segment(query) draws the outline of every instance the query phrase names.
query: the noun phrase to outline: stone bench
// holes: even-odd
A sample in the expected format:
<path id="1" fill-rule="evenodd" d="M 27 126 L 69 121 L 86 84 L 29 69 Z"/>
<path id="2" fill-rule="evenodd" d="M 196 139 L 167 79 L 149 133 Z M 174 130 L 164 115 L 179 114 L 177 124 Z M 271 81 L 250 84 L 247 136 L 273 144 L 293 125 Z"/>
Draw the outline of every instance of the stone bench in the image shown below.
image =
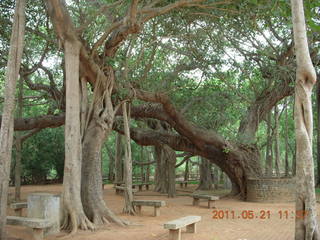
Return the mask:
<path id="1" fill-rule="evenodd" d="M 14 210 L 15 214 L 15 216 L 22 216 L 22 210 L 23 208 L 27 208 L 28 206 L 27 202 L 18 202 L 16 203 L 12 203 L 10 204 L 10 208 Z"/>
<path id="2" fill-rule="evenodd" d="M 165 223 L 164 226 L 165 229 L 169 229 L 169 240 L 181 240 L 181 228 L 185 227 L 186 225 L 186 232 L 189 233 L 196 233 L 196 223 L 200 221 L 201 221 L 201 216 L 188 216 L 181 218 Z"/>
<path id="3" fill-rule="evenodd" d="M 22 217 L 16 216 L 7 216 L 6 224 L 11 225 L 18 225 L 28 227 L 33 229 L 33 234 L 34 240 L 43 240 L 44 236 L 44 229 L 51 227 L 54 223 L 51 221 L 47 219 L 33 218 Z"/>
<path id="4" fill-rule="evenodd" d="M 116 194 L 123 194 L 125 190 L 125 187 L 123 186 L 115 186 L 114 189 L 115 187 Z M 134 194 L 135 193 L 139 191 L 136 189 L 132 189 L 132 193 Z"/>
<path id="5" fill-rule="evenodd" d="M 137 211 L 140 215 L 142 206 L 150 206 L 154 207 L 154 215 L 155 217 L 160 216 L 160 207 L 162 207 L 166 205 L 165 201 L 157 200 L 135 200 L 131 203 L 133 203 L 133 205 L 137 207 Z"/>
<path id="6" fill-rule="evenodd" d="M 200 199 L 204 199 L 208 200 L 208 208 L 211 208 L 211 203 L 212 204 L 214 204 L 215 201 L 220 199 L 219 198 L 218 196 L 204 195 L 198 194 L 194 194 L 190 196 L 194 197 L 193 198 L 193 206 L 199 206 L 200 200 Z M 212 206 L 214 209 L 215 207 L 216 206 Z"/>
<path id="7" fill-rule="evenodd" d="M 144 185 L 146 188 L 146 190 L 149 190 L 149 185 L 151 185 L 151 183 L 134 183 L 136 184 L 132 184 L 132 185 L 134 189 L 137 185 L 139 189 L 139 191 L 142 191 Z"/>

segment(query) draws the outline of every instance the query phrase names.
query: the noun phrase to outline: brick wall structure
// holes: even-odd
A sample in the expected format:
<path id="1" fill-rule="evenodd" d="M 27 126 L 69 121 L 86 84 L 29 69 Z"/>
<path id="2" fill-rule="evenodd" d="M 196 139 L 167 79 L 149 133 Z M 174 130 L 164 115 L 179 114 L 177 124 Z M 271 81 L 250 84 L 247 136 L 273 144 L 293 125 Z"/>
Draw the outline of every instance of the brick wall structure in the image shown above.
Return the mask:
<path id="1" fill-rule="evenodd" d="M 247 186 L 247 201 L 257 202 L 276 203 L 287 202 L 291 202 L 295 201 L 295 179 L 293 178 L 252 178 L 248 179 Z"/>

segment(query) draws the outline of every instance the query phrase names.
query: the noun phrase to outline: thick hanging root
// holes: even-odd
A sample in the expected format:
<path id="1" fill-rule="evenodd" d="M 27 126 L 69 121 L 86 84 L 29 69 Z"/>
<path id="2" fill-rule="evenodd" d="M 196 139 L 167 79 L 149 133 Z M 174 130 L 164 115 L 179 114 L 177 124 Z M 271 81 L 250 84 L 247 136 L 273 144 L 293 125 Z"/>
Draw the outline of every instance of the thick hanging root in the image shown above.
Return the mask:
<path id="1" fill-rule="evenodd" d="M 134 210 L 133 206 L 125 206 L 123 209 L 123 213 L 126 214 L 135 216 L 136 215 L 135 208 Z"/>
<path id="2" fill-rule="evenodd" d="M 103 218 L 107 220 L 109 222 L 115 223 L 116 224 L 122 227 L 124 227 L 130 225 L 130 223 L 129 222 L 118 217 L 108 208 L 106 207 L 102 213 L 101 219 L 102 218 Z"/>
<path id="3" fill-rule="evenodd" d="M 86 213 L 89 218 L 94 224 L 98 226 L 99 225 L 114 223 L 118 225 L 123 227 L 131 224 L 127 221 L 122 219 L 117 216 L 108 208 L 103 200 L 100 201 L 94 198 L 95 204 L 91 204 L 87 206 L 86 207 L 87 212 Z"/>
<path id="4" fill-rule="evenodd" d="M 61 229 L 66 230 L 67 230 L 70 232 L 68 236 L 71 234 L 72 235 L 74 235 L 77 231 L 78 229 L 85 230 L 89 230 L 94 231 L 95 229 L 95 225 L 86 217 L 84 213 L 77 213 L 79 212 L 72 210 L 74 211 L 69 211 L 65 213 L 65 215 L 63 223 L 61 226 Z"/>

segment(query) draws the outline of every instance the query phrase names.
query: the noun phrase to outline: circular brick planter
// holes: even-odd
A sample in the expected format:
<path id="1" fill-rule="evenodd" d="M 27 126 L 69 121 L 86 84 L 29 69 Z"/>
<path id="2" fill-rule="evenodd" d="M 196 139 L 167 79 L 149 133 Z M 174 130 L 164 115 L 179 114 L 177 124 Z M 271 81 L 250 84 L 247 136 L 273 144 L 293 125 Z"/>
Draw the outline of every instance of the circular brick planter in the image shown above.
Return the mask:
<path id="1" fill-rule="evenodd" d="M 247 186 L 247 201 L 258 202 L 276 203 L 283 202 L 291 202 L 295 200 L 295 178 L 264 178 L 256 179 L 250 178 L 252 179 L 248 179 Z"/>

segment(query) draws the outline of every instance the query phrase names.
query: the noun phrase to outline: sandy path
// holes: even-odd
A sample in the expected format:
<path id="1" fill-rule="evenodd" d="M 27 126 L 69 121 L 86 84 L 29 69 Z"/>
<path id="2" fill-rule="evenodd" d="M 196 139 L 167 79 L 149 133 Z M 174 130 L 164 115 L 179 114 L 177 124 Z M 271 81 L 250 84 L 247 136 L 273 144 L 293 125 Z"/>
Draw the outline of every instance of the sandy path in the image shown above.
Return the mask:
<path id="1" fill-rule="evenodd" d="M 163 228 L 163 223 L 181 217 L 189 215 L 198 215 L 202 217 L 202 221 L 197 226 L 198 234 L 189 234 L 182 232 L 182 240 L 292 240 L 294 231 L 294 217 L 293 212 L 294 208 L 294 204 L 270 204 L 252 203 L 229 199 L 225 199 L 219 200 L 216 204 L 216 209 L 210 209 L 206 208 L 206 202 L 201 202 L 201 207 L 196 207 L 192 206 L 192 199 L 187 196 L 181 196 L 173 199 L 169 199 L 165 196 L 139 196 L 139 194 L 155 194 L 152 192 L 139 192 L 135 199 L 157 199 L 166 201 L 167 206 L 161 208 L 161 217 L 152 217 L 153 212 L 153 208 L 149 207 L 142 207 L 142 216 L 126 216 L 121 213 L 123 205 L 123 197 L 116 195 L 111 185 L 106 185 L 104 192 L 105 199 L 109 207 L 117 214 L 123 218 L 135 223 L 137 225 L 124 228 L 118 227 L 114 225 L 105 226 L 94 232 L 85 232 L 81 231 L 74 236 L 63 238 L 67 240 L 75 239 L 80 240 L 163 240 L 168 239 L 168 231 Z M 9 237 L 27 240 L 32 240 L 31 230 L 23 227 L 11 226 L 7 226 Z M 44 186 L 24 186 L 22 190 L 24 200 L 29 192 L 43 191 L 57 193 L 61 192 L 61 185 L 46 185 Z M 224 212 L 224 216 L 220 215 L 221 219 L 212 219 L 214 210 Z M 284 211 L 288 211 L 288 219 L 284 218 L 280 219 L 279 210 L 285 215 Z M 64 233 L 54 236 L 50 236 L 45 239 L 49 240 L 60 239 L 57 237 L 65 235 Z M 249 211 L 253 211 L 254 215 L 253 219 L 245 219 Z M 12 211 L 8 210 L 10 215 L 12 215 Z M 260 219 L 264 215 L 265 219 Z M 270 218 L 268 213 L 270 210 Z"/>

